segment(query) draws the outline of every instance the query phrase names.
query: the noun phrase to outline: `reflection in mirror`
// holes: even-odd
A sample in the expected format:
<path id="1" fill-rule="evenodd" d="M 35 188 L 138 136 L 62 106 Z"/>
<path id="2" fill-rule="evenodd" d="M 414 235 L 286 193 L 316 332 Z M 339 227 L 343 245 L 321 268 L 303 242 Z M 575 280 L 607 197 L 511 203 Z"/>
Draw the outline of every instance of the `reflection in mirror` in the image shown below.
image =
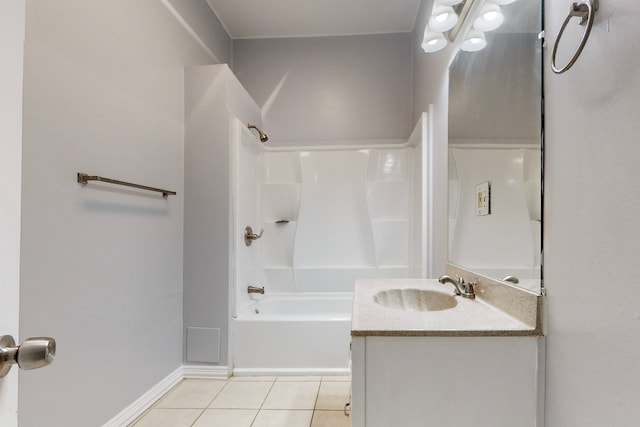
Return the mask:
<path id="1" fill-rule="evenodd" d="M 497 30 L 485 33 L 486 48 L 475 52 L 460 51 L 451 65 L 449 75 L 449 262 L 483 275 L 517 284 L 521 287 L 537 292 L 541 292 L 542 170 L 542 134 L 541 107 L 542 103 L 541 42 L 538 38 L 541 28 L 541 0 L 519 0 L 514 3 L 501 6 L 505 21 Z"/>

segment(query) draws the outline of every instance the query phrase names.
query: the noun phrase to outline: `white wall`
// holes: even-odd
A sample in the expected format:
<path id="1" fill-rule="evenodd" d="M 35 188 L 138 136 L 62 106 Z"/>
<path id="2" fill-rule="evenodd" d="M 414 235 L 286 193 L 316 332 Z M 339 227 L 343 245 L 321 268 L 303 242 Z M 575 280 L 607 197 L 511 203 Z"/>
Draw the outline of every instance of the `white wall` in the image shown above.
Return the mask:
<path id="1" fill-rule="evenodd" d="M 638 257 L 640 250 L 640 123 L 638 119 L 640 90 L 640 45 L 634 42 L 640 35 L 638 24 L 640 9 L 635 0 L 621 0 L 616 2 L 601 2 L 596 22 L 583 54 L 573 68 L 563 75 L 552 75 L 549 64 L 550 50 L 569 8 L 569 2 L 546 1 L 547 46 L 545 71 L 546 115 L 544 274 L 548 296 L 545 302 L 547 310 L 547 368 L 546 427 L 637 426 L 640 413 L 638 398 L 640 391 L 640 288 L 637 282 L 640 272 Z M 566 50 L 571 49 L 577 39 L 566 38 Z"/>
<path id="2" fill-rule="evenodd" d="M 209 63 L 211 58 L 160 1 L 32 0 L 27 3 L 27 38 L 25 54 L 21 317 L 21 336 L 48 335 L 58 339 L 58 353 L 53 365 L 39 371 L 20 373 L 20 426 L 95 426 L 103 424 L 182 364 L 183 176 L 183 65 Z M 163 199 L 160 195 L 106 184 L 76 184 L 76 171 L 177 190 L 179 195 Z"/>
<path id="3" fill-rule="evenodd" d="M 293 143 L 297 145 L 305 143 L 370 139 L 407 139 L 413 127 L 411 120 L 411 69 L 412 63 L 409 34 L 388 34 L 386 35 L 248 40 L 233 40 L 234 73 L 263 110 L 264 131 L 269 135 L 271 145 Z"/>
<path id="4" fill-rule="evenodd" d="M 0 291 L 3 306 L 0 312 L 0 335 L 9 334 L 18 339 L 18 330 L 20 243 L 22 131 L 22 95 L 25 22 L 25 0 L 0 3 L 0 56 L 3 62 L 0 72 L 0 154 L 0 231 Z M 0 380 L 0 424 L 6 427 L 17 427 L 18 391 L 18 370 L 14 367 L 10 373 Z"/>

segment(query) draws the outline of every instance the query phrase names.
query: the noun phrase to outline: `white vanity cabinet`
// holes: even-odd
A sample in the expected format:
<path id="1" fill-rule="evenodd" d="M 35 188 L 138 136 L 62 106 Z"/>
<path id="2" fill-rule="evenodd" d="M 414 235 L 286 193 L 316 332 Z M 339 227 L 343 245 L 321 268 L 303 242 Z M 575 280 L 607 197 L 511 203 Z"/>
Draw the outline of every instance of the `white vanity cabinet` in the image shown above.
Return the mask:
<path id="1" fill-rule="evenodd" d="M 428 288 L 444 292 L 451 291 L 433 280 L 367 280 L 356 283 L 352 329 L 352 427 L 543 427 L 544 375 L 544 339 L 535 325 L 528 325 L 480 300 L 459 299 L 456 307 L 440 312 L 405 310 L 398 308 L 380 307 L 375 301 L 375 294 L 386 287 L 411 289 Z M 455 316 L 456 320 L 446 320 L 450 316 Z M 466 330 L 464 322 L 471 322 Z"/>
<path id="2" fill-rule="evenodd" d="M 542 354 L 544 350 L 543 338 L 535 337 L 405 337 L 369 336 L 352 338 L 352 427 L 359 427 L 455 427 L 539 427 L 543 425 L 542 401 L 543 383 Z"/>

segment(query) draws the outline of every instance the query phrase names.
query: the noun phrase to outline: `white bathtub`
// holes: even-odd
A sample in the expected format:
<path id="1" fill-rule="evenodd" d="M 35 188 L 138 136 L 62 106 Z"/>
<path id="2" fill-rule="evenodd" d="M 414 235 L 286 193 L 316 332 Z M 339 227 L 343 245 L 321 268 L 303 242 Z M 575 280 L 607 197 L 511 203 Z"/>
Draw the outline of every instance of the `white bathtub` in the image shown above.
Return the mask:
<path id="1" fill-rule="evenodd" d="M 300 293 L 269 295 L 261 299 L 251 308 L 233 319 L 232 325 L 233 333 L 233 375 L 292 375 L 296 374 L 311 375 L 345 375 L 349 373 L 349 355 L 351 315 L 353 295 L 349 293 Z"/>

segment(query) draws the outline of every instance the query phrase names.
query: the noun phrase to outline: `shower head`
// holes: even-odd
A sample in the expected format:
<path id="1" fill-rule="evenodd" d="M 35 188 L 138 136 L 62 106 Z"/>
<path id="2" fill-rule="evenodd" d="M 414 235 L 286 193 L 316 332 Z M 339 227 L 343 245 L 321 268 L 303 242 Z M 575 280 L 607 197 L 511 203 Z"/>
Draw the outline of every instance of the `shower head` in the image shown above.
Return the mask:
<path id="1" fill-rule="evenodd" d="M 259 134 L 259 138 L 262 143 L 263 143 L 267 142 L 269 138 L 268 137 L 264 132 L 254 125 L 248 124 L 248 128 L 251 129 L 255 129 Z"/>

